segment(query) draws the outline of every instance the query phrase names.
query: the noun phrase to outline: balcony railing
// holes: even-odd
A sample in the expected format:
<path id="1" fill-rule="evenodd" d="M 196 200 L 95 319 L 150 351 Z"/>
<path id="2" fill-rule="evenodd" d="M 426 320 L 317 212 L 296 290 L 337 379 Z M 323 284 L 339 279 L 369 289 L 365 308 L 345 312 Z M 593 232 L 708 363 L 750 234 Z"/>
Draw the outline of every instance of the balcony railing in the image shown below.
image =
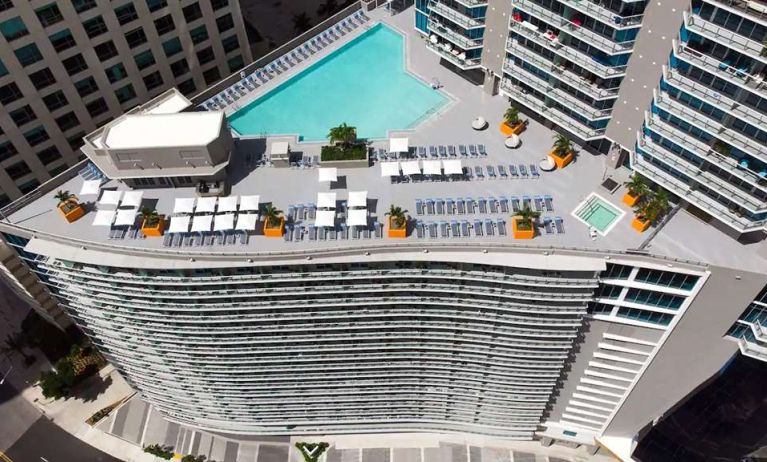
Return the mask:
<path id="1" fill-rule="evenodd" d="M 726 28 L 714 24 L 705 20 L 699 16 L 692 14 L 688 11 L 684 11 L 684 24 L 691 30 L 729 48 L 748 55 L 767 63 L 767 57 L 762 55 L 765 46 L 761 43 L 743 36 Z"/>
<path id="2" fill-rule="evenodd" d="M 485 23 L 485 17 L 471 17 L 461 13 L 461 12 L 455 10 L 444 4 L 436 1 L 431 1 L 429 4 L 429 8 L 430 12 L 435 13 L 466 29 L 470 29 L 484 27 Z"/>
<path id="3" fill-rule="evenodd" d="M 558 0 L 562 3 L 574 9 L 590 16 L 616 29 L 626 29 L 642 25 L 643 16 L 642 14 L 630 16 L 622 16 L 590 0 Z"/>
<path id="4" fill-rule="evenodd" d="M 756 93 L 763 98 L 767 98 L 767 86 L 762 77 L 756 77 L 728 65 L 712 57 L 697 51 L 687 46 L 683 43 L 678 43 L 674 41 L 674 50 L 679 58 L 716 76 L 737 85 L 745 88 Z"/>
<path id="5" fill-rule="evenodd" d="M 483 39 L 472 39 L 455 31 L 436 21 L 429 19 L 428 24 L 429 31 L 460 47 L 465 50 L 480 48 L 483 46 Z"/>
<path id="6" fill-rule="evenodd" d="M 763 0 L 705 0 L 709 3 L 716 5 L 723 5 L 744 13 L 748 16 L 764 23 L 767 23 L 767 3 Z"/>
<path id="7" fill-rule="evenodd" d="M 480 58 L 462 58 L 461 53 L 465 56 L 465 52 L 461 52 L 457 55 L 453 53 L 454 50 L 449 51 L 444 48 L 443 44 L 439 43 L 434 43 L 428 40 L 426 43 L 427 48 L 449 62 L 464 70 L 481 67 L 481 62 Z"/>

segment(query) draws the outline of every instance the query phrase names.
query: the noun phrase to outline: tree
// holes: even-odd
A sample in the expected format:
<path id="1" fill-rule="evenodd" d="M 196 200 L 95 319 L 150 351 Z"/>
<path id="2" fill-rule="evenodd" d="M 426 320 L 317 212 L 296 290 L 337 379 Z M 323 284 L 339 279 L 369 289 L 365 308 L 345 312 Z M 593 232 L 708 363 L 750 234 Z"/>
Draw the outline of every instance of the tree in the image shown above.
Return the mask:
<path id="1" fill-rule="evenodd" d="M 556 154 L 560 156 L 564 156 L 568 153 L 573 151 L 573 143 L 568 138 L 561 134 L 555 134 L 554 138 L 554 142 L 552 146 Z"/>
<path id="2" fill-rule="evenodd" d="M 506 124 L 511 127 L 515 126 L 519 121 L 519 110 L 516 106 L 511 106 L 504 112 L 504 119 Z"/>
<path id="3" fill-rule="evenodd" d="M 144 226 L 149 227 L 154 227 L 159 220 L 159 215 L 157 211 L 148 207 L 141 208 L 141 215 Z"/>
<path id="4" fill-rule="evenodd" d="M 301 13 L 294 15 L 292 19 L 293 23 L 294 30 L 297 34 L 301 34 L 311 29 L 312 25 L 309 17 L 305 12 L 301 12 Z"/>
<path id="5" fill-rule="evenodd" d="M 533 229 L 534 224 L 533 220 L 538 218 L 541 213 L 531 210 L 529 206 L 526 206 L 518 212 L 515 216 L 518 217 L 517 226 L 520 229 L 526 230 Z"/>
<path id="6" fill-rule="evenodd" d="M 635 173 L 630 177 L 629 181 L 625 182 L 624 183 L 630 195 L 636 197 L 641 197 L 645 195 L 649 190 L 647 185 L 643 178 L 639 174 Z"/>
<path id="7" fill-rule="evenodd" d="M 68 191 L 66 190 L 59 190 L 55 196 L 53 197 L 59 201 L 59 204 L 65 203 L 73 199 L 75 196 Z"/>
<path id="8" fill-rule="evenodd" d="M 337 4 L 336 0 L 326 0 L 317 8 L 317 15 L 322 16 L 329 16 L 335 13 L 338 8 L 338 4 Z"/>
<path id="9" fill-rule="evenodd" d="M 0 349 L 5 353 L 17 353 L 23 357 L 25 364 L 32 364 L 37 359 L 33 356 L 29 355 L 24 351 L 24 347 L 29 343 L 26 335 L 22 332 L 16 332 L 18 333 L 9 334 Z"/>
<path id="10" fill-rule="evenodd" d="M 40 384 L 44 397 L 58 399 L 68 396 L 77 381 L 73 366 L 68 358 L 64 358 L 56 363 L 54 370 L 42 373 L 40 379 Z"/>
<path id="11" fill-rule="evenodd" d="M 385 214 L 391 217 L 393 223 L 395 228 L 399 229 L 403 228 L 406 224 L 406 216 L 407 210 L 404 210 L 400 207 L 396 206 L 392 204 L 389 209 Z"/>
<path id="12" fill-rule="evenodd" d="M 203 455 L 194 456 L 192 455 L 187 455 L 181 458 L 181 462 L 212 462 L 214 461 L 207 460 L 205 456 Z"/>
<path id="13" fill-rule="evenodd" d="M 337 144 L 341 144 L 342 146 L 347 147 L 352 144 L 356 141 L 356 127 L 349 126 L 345 123 L 342 123 L 342 124 L 336 127 L 331 128 L 328 134 L 328 137 L 331 143 Z"/>
<path id="14" fill-rule="evenodd" d="M 645 221 L 649 221 L 653 226 L 656 222 L 671 209 L 666 191 L 661 189 L 654 194 L 652 198 L 639 204 L 634 208 L 636 215 Z"/>
<path id="15" fill-rule="evenodd" d="M 170 460 L 174 455 L 172 446 L 161 446 L 158 444 L 153 444 L 144 447 L 144 452 L 151 454 L 166 460 Z"/>
<path id="16" fill-rule="evenodd" d="M 264 207 L 261 214 L 265 217 L 266 223 L 272 224 L 278 226 L 282 212 L 275 207 L 271 204 L 269 204 Z"/>

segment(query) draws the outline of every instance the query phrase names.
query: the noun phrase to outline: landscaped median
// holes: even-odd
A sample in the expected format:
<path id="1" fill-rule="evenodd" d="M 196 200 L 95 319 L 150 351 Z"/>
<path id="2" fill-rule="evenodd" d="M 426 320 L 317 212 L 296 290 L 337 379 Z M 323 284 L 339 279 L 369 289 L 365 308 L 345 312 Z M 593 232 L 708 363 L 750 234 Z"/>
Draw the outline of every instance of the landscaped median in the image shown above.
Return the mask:
<path id="1" fill-rule="evenodd" d="M 368 148 L 366 144 L 358 142 L 356 136 L 356 128 L 343 123 L 339 126 L 331 129 L 328 135 L 331 144 L 321 147 L 320 163 L 325 167 L 348 168 L 353 168 L 366 167 L 369 165 L 368 154 Z"/>

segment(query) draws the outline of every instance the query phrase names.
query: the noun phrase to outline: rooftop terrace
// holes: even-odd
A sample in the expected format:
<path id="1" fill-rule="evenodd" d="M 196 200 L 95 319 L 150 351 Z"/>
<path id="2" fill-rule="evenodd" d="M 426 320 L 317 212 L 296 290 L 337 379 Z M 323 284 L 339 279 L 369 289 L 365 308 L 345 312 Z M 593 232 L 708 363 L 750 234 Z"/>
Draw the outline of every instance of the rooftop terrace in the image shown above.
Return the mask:
<path id="1" fill-rule="evenodd" d="M 460 215 L 416 216 L 416 200 L 437 199 L 550 195 L 553 199 L 553 212 L 545 212 L 543 216 L 561 216 L 564 221 L 564 233 L 543 234 L 530 241 L 516 241 L 509 235 L 458 237 L 418 238 L 414 233 L 404 240 L 408 243 L 429 242 L 455 245 L 460 243 L 515 244 L 537 246 L 622 251 L 641 248 L 651 232 L 641 234 L 630 228 L 631 212 L 621 201 L 623 187 L 613 194 L 599 186 L 608 176 L 621 183 L 630 175 L 626 169 L 614 170 L 608 166 L 606 157 L 581 150 L 574 163 L 561 170 L 542 172 L 539 179 L 496 179 L 424 182 L 396 184 L 383 177 L 378 163 L 368 168 L 339 169 L 339 183 L 319 183 L 317 168 L 292 169 L 256 166 L 254 160 L 269 150 L 272 140 L 267 138 L 239 142 L 232 158 L 230 173 L 231 195 L 260 195 L 261 203 L 271 203 L 285 212 L 290 205 L 316 203 L 318 192 L 335 191 L 339 200 L 346 200 L 349 191 L 368 190 L 370 223 L 385 221 L 385 212 L 391 203 L 407 210 L 411 216 L 424 222 L 485 219 L 510 219 L 510 213 L 479 213 Z M 374 20 L 384 21 L 407 36 L 407 63 L 411 72 L 428 82 L 437 79 L 454 102 L 446 109 L 411 130 L 391 134 L 407 136 L 412 146 L 484 144 L 488 153 L 486 157 L 462 159 L 464 165 L 471 168 L 515 164 L 537 164 L 549 152 L 554 132 L 532 119 L 521 137 L 522 145 L 517 149 L 507 149 L 497 127 L 508 104 L 504 97 L 487 95 L 482 89 L 440 65 L 437 56 L 427 50 L 418 34 L 412 30 L 412 9 L 393 17 L 373 16 Z M 682 210 L 674 215 L 646 246 L 646 250 L 653 254 L 757 271 L 767 271 L 767 254 L 761 242 L 745 246 Z M 84 179 L 76 176 L 59 185 L 48 185 L 50 191 L 36 198 L 33 193 L 26 199 L 29 203 L 7 216 L 8 222 L 42 237 L 57 236 L 81 245 L 93 243 L 156 251 L 163 249 L 163 238 L 110 239 L 109 227 L 93 226 L 97 196 L 83 197 L 88 213 L 78 221 L 67 225 L 57 210 L 53 196 L 59 188 L 79 193 Z M 257 230 L 246 243 L 172 248 L 176 251 L 195 253 L 241 254 L 278 251 L 282 252 L 400 244 L 402 240 L 375 237 L 343 240 L 302 240 L 297 242 L 265 237 Z M 591 237 L 587 226 L 570 214 L 593 191 L 627 214 L 604 236 Z M 144 190 L 143 205 L 153 207 L 161 214 L 171 215 L 176 198 L 197 197 L 193 188 L 149 188 Z M 310 157 L 319 156 L 321 143 L 297 143 L 291 148 Z M 476 116 L 484 116 L 491 123 L 485 131 L 473 131 L 471 123 Z M 102 185 L 102 189 L 128 189 L 125 184 L 113 180 Z M 375 148 L 388 148 L 388 139 L 372 142 Z M 309 219 L 297 224 L 311 225 L 314 220 Z M 403 100 L 391 104 L 407 104 Z"/>

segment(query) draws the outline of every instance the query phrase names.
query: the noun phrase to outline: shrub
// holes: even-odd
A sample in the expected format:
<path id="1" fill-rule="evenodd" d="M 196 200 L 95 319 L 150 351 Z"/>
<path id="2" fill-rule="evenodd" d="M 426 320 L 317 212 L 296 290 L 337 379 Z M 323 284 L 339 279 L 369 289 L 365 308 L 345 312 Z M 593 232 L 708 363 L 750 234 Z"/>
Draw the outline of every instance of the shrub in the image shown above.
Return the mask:
<path id="1" fill-rule="evenodd" d="M 58 399 L 68 396 L 74 385 L 78 382 L 78 378 L 76 374 L 73 366 L 69 358 L 63 358 L 55 364 L 55 370 L 41 373 L 40 384 L 44 397 Z"/>
<path id="2" fill-rule="evenodd" d="M 336 146 L 323 146 L 321 149 L 321 161 L 357 160 L 363 160 L 367 159 L 367 147 L 364 145 L 353 145 L 348 147 Z"/>
<path id="3" fill-rule="evenodd" d="M 174 455 L 172 446 L 161 446 L 158 444 L 153 444 L 144 447 L 144 452 L 148 453 L 166 460 L 170 460 Z"/>
<path id="4" fill-rule="evenodd" d="M 329 446 L 329 444 L 325 442 L 316 443 L 296 442 L 295 447 L 299 450 L 303 457 L 305 462 L 315 462 L 319 461 L 320 457 L 326 450 Z"/>
<path id="5" fill-rule="evenodd" d="M 216 462 L 211 460 L 207 460 L 205 456 L 201 455 L 196 456 L 190 455 L 185 455 L 181 460 L 181 462 Z"/>

